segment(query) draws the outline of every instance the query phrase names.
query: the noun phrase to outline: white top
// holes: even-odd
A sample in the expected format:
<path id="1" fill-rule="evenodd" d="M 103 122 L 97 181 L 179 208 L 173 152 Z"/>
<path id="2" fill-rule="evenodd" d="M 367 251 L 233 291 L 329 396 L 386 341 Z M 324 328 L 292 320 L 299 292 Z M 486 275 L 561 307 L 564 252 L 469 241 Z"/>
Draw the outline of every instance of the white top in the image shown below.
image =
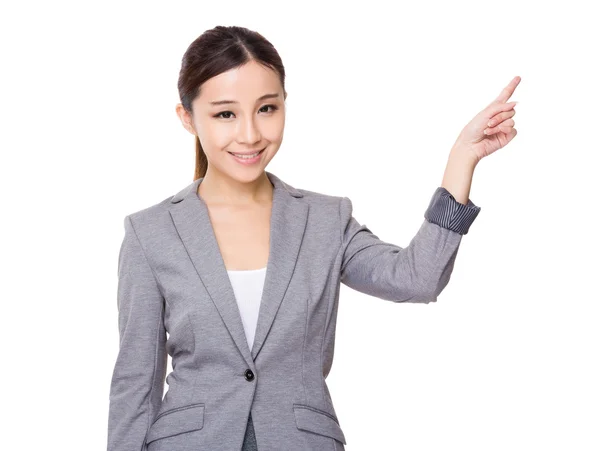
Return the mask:
<path id="1" fill-rule="evenodd" d="M 239 309 L 247 341 L 250 349 L 252 349 L 258 317 L 267 266 L 263 268 L 254 270 L 227 270 Z"/>

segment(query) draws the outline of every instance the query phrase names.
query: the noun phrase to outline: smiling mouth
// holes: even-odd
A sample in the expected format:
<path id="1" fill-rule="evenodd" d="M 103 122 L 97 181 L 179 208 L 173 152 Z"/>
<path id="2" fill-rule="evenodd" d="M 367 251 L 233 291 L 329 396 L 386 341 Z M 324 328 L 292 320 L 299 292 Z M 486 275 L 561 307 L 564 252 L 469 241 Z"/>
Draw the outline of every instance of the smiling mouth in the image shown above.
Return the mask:
<path id="1" fill-rule="evenodd" d="M 231 152 L 227 152 L 234 156 L 245 159 L 249 159 L 254 158 L 262 153 L 266 148 L 263 148 L 263 149 L 257 152 L 250 154 L 238 154 Z"/>

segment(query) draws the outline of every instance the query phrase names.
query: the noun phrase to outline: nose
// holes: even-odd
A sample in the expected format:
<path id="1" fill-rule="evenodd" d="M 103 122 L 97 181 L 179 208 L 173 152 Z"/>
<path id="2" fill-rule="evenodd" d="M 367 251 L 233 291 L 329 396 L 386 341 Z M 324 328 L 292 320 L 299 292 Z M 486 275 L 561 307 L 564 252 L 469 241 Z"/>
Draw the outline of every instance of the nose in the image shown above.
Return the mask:
<path id="1" fill-rule="evenodd" d="M 237 141 L 241 144 L 245 144 L 251 146 L 258 142 L 262 139 L 261 134 L 259 129 L 255 123 L 254 117 L 250 116 L 246 119 L 238 122 L 239 126 L 238 125 Z"/>

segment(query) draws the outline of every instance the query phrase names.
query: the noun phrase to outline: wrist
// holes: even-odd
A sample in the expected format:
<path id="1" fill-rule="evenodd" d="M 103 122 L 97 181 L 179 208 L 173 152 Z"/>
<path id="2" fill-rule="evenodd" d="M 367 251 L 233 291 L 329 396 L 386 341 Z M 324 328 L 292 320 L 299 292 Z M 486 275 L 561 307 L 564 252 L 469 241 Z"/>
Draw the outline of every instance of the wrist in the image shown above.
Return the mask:
<path id="1" fill-rule="evenodd" d="M 456 168 L 461 166 L 465 168 L 465 170 L 470 170 L 474 171 L 479 161 L 479 160 L 475 154 L 468 146 L 460 145 L 454 145 L 451 150 L 447 161 L 452 163 Z"/>
<path id="2" fill-rule="evenodd" d="M 458 202 L 467 205 L 472 180 L 476 163 L 472 157 L 460 148 L 456 148 L 451 151 L 448 159 L 441 186 L 451 193 Z"/>

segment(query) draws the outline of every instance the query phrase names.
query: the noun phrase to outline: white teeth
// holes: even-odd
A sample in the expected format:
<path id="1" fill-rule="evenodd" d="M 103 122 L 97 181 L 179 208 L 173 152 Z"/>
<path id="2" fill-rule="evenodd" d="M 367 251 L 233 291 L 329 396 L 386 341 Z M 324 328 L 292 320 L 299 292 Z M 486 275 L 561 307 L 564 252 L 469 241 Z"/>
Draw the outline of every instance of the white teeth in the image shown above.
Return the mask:
<path id="1" fill-rule="evenodd" d="M 239 158 L 246 159 L 250 159 L 255 157 L 262 151 L 259 151 L 255 153 L 250 155 L 242 155 L 233 153 L 231 154 Z"/>

